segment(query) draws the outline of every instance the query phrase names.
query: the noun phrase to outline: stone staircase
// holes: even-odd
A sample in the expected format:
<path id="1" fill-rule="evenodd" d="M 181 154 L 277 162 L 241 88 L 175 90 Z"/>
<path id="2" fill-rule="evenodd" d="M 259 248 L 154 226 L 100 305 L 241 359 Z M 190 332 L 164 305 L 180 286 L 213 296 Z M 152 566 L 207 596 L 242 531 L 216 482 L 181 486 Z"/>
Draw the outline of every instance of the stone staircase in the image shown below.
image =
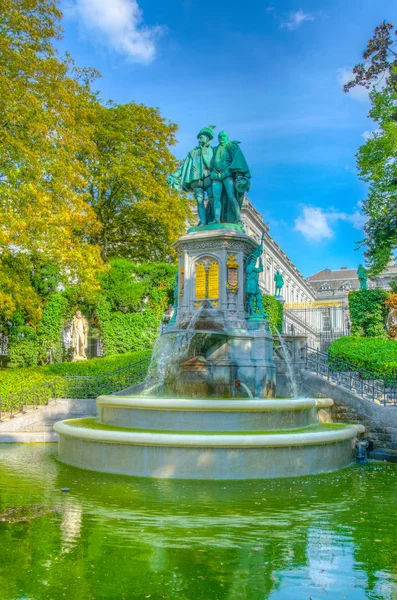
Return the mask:
<path id="1" fill-rule="evenodd" d="M 385 406 L 361 397 L 333 382 L 329 382 L 320 376 L 302 368 L 299 375 L 302 392 L 314 397 L 326 397 L 334 399 L 334 404 L 331 410 L 331 415 L 334 422 L 349 423 L 358 423 L 365 426 L 365 437 L 373 444 L 373 448 L 370 452 L 370 457 L 376 459 L 397 462 L 397 406 Z"/>

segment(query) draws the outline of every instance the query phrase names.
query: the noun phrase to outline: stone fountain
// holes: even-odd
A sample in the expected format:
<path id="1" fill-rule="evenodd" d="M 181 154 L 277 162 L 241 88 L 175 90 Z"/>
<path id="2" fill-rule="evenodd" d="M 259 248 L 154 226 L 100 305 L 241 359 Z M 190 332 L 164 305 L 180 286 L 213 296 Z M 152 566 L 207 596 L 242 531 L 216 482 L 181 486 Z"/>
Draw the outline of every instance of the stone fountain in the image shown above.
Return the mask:
<path id="1" fill-rule="evenodd" d="M 360 425 L 321 424 L 318 416 L 334 403 L 329 399 L 297 398 L 277 399 L 272 335 L 260 300 L 259 275 L 262 271 L 263 238 L 259 244 L 245 233 L 240 218 L 240 209 L 244 195 L 250 184 L 250 173 L 238 142 L 230 142 L 225 131 L 218 134 L 219 145 L 212 149 L 213 127 L 205 127 L 198 135 L 199 145 L 189 153 L 181 169 L 169 178 L 169 182 L 195 194 L 200 222 L 177 241 L 178 268 L 173 317 L 160 336 L 154 352 L 145 390 L 131 388 L 110 396 L 102 396 L 97 399 L 98 419 L 70 420 L 57 423 L 54 430 L 59 434 L 59 460 L 78 467 L 106 472 L 148 477 L 202 479 L 249 479 L 294 476 L 335 470 L 351 464 L 357 435 L 364 430 Z"/>

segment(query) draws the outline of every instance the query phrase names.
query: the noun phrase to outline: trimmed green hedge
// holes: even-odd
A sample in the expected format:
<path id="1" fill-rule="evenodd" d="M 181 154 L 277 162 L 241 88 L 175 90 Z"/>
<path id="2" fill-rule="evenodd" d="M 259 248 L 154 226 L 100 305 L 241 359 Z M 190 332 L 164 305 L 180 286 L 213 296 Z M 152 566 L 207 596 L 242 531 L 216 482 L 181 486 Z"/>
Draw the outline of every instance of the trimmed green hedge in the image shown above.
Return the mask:
<path id="1" fill-rule="evenodd" d="M 375 338 L 351 337 L 341 337 L 333 342 L 329 349 L 329 356 L 342 359 L 352 363 L 358 367 L 368 370 L 376 374 L 386 378 L 397 378 L 397 341 Z"/>
<path id="2" fill-rule="evenodd" d="M 38 367 L 34 367 L 7 369 L 0 369 L 0 398 L 6 398 L 13 394 L 26 391 L 27 397 L 26 404 L 29 404 L 29 389 L 33 394 L 33 388 L 47 382 L 51 384 L 63 385 L 63 377 L 67 375 L 72 376 L 82 376 L 87 375 L 92 376 L 105 374 L 127 366 L 132 363 L 142 360 L 150 356 L 152 351 L 149 349 L 117 355 L 102 357 L 74 363 L 60 363 Z"/>
<path id="3" fill-rule="evenodd" d="M 153 346 L 158 333 L 158 329 L 165 310 L 173 301 L 173 293 L 177 269 L 176 265 L 163 263 L 147 263 L 138 265 L 126 259 L 115 259 L 110 262 L 111 269 L 101 279 L 102 293 L 94 309 L 98 322 L 106 355 L 112 355 L 140 350 Z"/>
<path id="4" fill-rule="evenodd" d="M 375 337 L 386 338 L 386 329 L 385 325 L 387 316 L 387 311 L 385 302 L 389 295 L 387 291 L 379 288 L 375 289 L 359 290 L 350 292 L 348 297 L 351 322 L 351 336 Z"/>
<path id="5" fill-rule="evenodd" d="M 268 295 L 262 295 L 262 303 L 263 309 L 269 316 L 269 321 L 270 329 L 273 334 L 276 333 L 275 328 L 276 327 L 280 333 L 282 331 L 283 315 L 283 307 L 282 303 L 277 300 L 272 296 Z"/>

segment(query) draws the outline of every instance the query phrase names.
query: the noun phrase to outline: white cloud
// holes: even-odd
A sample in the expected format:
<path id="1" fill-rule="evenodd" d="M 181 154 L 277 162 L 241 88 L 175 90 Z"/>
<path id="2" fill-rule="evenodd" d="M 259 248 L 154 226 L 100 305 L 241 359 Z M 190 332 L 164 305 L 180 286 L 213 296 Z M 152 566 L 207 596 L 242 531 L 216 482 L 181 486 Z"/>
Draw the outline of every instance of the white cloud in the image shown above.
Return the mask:
<path id="1" fill-rule="evenodd" d="M 302 206 L 302 215 L 297 217 L 295 221 L 295 230 L 300 232 L 308 242 L 319 242 L 323 240 L 334 238 L 334 232 L 332 227 L 338 220 L 348 222 L 356 229 L 361 230 L 365 223 L 366 219 L 364 215 L 358 210 L 351 214 L 335 211 L 333 208 L 326 211 L 319 207 L 309 206 Z"/>
<path id="2" fill-rule="evenodd" d="M 290 31 L 293 31 L 299 28 L 304 22 L 309 21 L 314 21 L 315 17 L 309 13 L 305 13 L 301 8 L 295 12 L 290 13 L 288 20 L 282 23 L 282 27 L 284 27 Z"/>
<path id="3" fill-rule="evenodd" d="M 163 27 L 146 27 L 143 23 L 143 14 L 136 0 L 74 0 L 71 6 L 69 5 L 67 14 L 71 14 L 78 19 L 84 30 L 94 34 L 97 40 L 118 52 L 137 62 L 148 63 L 156 56 L 156 41 L 159 35 L 163 31 Z"/>
<path id="4" fill-rule="evenodd" d="M 342 213 L 337 213 L 338 217 L 342 220 L 349 222 L 350 222 L 353 227 L 358 230 L 362 230 L 366 222 L 367 218 L 358 210 L 355 211 L 355 212 L 349 215 L 350 214 Z"/>
<path id="5" fill-rule="evenodd" d="M 350 89 L 349 92 L 350 97 L 361 102 L 366 102 L 368 99 L 369 90 L 361 86 L 357 86 Z M 337 80 L 341 88 L 355 78 L 352 70 L 345 68 L 339 68 L 337 74 Z"/>
<path id="6" fill-rule="evenodd" d="M 360 135 L 365 139 L 363 140 L 367 141 L 374 138 L 376 134 L 381 133 L 381 131 L 380 129 L 376 129 L 371 131 L 367 130 L 365 131 Z"/>
<path id="7" fill-rule="evenodd" d="M 367 141 L 373 137 L 373 132 L 368 130 L 366 130 L 361 134 L 361 138 L 362 136 L 366 142 Z"/>
<path id="8" fill-rule="evenodd" d="M 296 217 L 294 230 L 301 232 L 304 237 L 309 241 L 320 241 L 324 239 L 330 239 L 333 237 L 333 233 L 328 223 L 326 215 L 321 208 L 307 206 L 303 206 L 303 216 Z"/>

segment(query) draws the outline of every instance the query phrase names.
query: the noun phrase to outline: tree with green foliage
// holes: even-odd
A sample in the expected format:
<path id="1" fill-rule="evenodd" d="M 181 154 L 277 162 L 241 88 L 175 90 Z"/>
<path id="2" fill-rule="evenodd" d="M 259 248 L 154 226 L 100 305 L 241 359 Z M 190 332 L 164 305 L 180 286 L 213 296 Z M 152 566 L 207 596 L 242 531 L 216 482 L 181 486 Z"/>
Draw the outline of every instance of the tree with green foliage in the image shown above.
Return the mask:
<path id="1" fill-rule="evenodd" d="M 369 184 L 368 194 L 362 205 L 362 211 L 368 218 L 364 228 L 366 237 L 360 244 L 366 246 L 365 257 L 371 275 L 375 275 L 384 269 L 397 245 L 397 55 L 395 48 L 397 30 L 392 37 L 393 25 L 384 21 L 376 28 L 363 53 L 364 62 L 357 65 L 353 68 L 354 79 L 345 85 L 346 92 L 356 86 L 362 86 L 370 90 L 369 94 L 371 102 L 369 117 L 376 123 L 376 128 L 366 142 L 358 150 L 357 161 L 360 178 Z"/>
<path id="2" fill-rule="evenodd" d="M 88 156 L 86 162 L 90 175 L 88 191 L 90 203 L 103 226 L 91 239 L 100 246 L 103 260 L 122 257 L 138 262 L 168 260 L 172 253 L 171 245 L 184 231 L 190 212 L 189 202 L 185 195 L 169 187 L 166 183 L 167 174 L 175 170 L 178 163 L 168 148 L 176 143 L 177 126 L 161 116 L 159 110 L 132 102 L 124 105 L 97 106 L 95 138 L 96 153 Z"/>

